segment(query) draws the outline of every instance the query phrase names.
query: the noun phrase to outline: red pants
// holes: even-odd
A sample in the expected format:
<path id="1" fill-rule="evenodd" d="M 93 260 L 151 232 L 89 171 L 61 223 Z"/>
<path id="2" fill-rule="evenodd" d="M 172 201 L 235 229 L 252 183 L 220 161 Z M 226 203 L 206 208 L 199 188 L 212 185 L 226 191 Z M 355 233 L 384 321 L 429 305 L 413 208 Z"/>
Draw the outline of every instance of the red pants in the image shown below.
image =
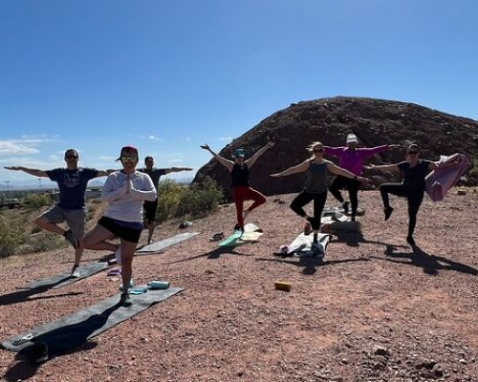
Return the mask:
<path id="1" fill-rule="evenodd" d="M 243 186 L 235 186 L 231 188 L 231 190 L 236 207 L 237 217 L 237 221 L 241 229 L 245 228 L 244 227 L 243 210 L 243 205 L 245 200 L 254 200 L 253 204 L 247 209 L 250 212 L 259 206 L 265 203 L 266 199 L 264 195 L 257 191 L 249 187 Z"/>

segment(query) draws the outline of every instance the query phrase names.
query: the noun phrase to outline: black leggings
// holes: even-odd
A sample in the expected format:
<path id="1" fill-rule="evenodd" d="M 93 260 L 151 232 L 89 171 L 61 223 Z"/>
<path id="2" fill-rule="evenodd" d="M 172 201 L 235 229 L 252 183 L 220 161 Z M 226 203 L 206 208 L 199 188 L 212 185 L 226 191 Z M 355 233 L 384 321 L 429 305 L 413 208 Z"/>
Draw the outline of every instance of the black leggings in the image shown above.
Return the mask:
<path id="1" fill-rule="evenodd" d="M 327 191 L 317 194 L 312 194 L 302 191 L 295 197 L 290 206 L 291 209 L 297 214 L 302 217 L 307 217 L 307 214 L 303 208 L 307 204 L 314 200 L 314 214 L 313 218 L 308 218 L 312 226 L 313 230 L 319 230 L 322 213 L 324 208 L 327 197 Z"/>
<path id="2" fill-rule="evenodd" d="M 358 205 L 358 191 L 360 184 L 360 182 L 354 179 L 347 178 L 339 175 L 334 180 L 328 189 L 339 202 L 344 203 L 344 200 L 341 194 L 340 190 L 347 186 L 349 192 L 349 196 L 351 204 L 351 213 L 352 217 L 356 216 Z"/>
<path id="3" fill-rule="evenodd" d="M 406 197 L 408 202 L 408 213 L 409 219 L 408 236 L 413 236 L 414 231 L 416 224 L 416 218 L 421 204 L 423 200 L 424 195 L 424 191 L 420 190 L 413 190 L 405 188 L 402 184 L 389 183 L 385 183 L 380 186 L 381 197 L 382 197 L 384 208 L 390 208 L 389 198 L 388 194 L 392 194 L 401 197 Z"/>

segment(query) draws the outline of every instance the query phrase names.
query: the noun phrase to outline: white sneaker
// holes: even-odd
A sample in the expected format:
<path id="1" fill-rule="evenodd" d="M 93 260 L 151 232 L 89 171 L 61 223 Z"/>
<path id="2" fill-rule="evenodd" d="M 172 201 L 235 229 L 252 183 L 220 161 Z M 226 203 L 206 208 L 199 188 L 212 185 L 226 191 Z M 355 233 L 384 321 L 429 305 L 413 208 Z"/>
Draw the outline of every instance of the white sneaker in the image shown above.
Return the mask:
<path id="1" fill-rule="evenodd" d="M 115 252 L 115 257 L 118 265 L 121 265 L 122 262 L 121 247 L 120 245 L 117 250 Z"/>
<path id="2" fill-rule="evenodd" d="M 81 272 L 80 274 L 79 268 L 78 266 L 74 266 L 72 270 L 71 277 L 73 278 L 77 278 L 81 277 Z"/>

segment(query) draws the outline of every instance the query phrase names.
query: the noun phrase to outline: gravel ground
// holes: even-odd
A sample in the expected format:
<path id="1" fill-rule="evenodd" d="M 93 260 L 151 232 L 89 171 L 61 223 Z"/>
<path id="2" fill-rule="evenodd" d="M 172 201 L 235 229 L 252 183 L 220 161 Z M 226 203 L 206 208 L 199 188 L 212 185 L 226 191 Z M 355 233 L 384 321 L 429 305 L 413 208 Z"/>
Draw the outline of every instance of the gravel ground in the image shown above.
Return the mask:
<path id="1" fill-rule="evenodd" d="M 302 223 L 287 207 L 294 195 L 270 197 L 268 202 L 249 217 L 265 231 L 259 242 L 223 250 L 207 239 L 219 231 L 229 232 L 234 224 L 234 206 L 222 206 L 218 213 L 197 221 L 188 230 L 200 230 L 203 234 L 159 254 L 137 257 L 134 261 L 134 275 L 137 283 L 163 278 L 186 290 L 105 332 L 67 354 L 51 359 L 42 365 L 33 365 L 5 350 L 0 351 L 0 379 L 7 381 L 253 381 L 478 381 L 478 277 L 477 238 L 478 193 L 476 189 L 463 189 L 467 195 L 458 195 L 458 189 L 453 189 L 444 201 L 435 204 L 426 198 L 419 214 L 416 236 L 417 248 L 414 252 L 405 242 L 407 220 L 405 200 L 391 197 L 395 210 L 390 220 L 384 223 L 378 191 L 361 192 L 359 201 L 366 212 L 360 219 L 363 231 L 359 234 L 343 234 L 333 237 L 323 263 L 315 259 L 279 258 L 273 255 L 280 245 L 290 243 L 302 227 Z M 15 290 L 30 280 L 53 275 L 72 267 L 73 251 L 63 250 L 0 260 L 0 337 L 4 339 L 88 306 L 117 292 L 119 283 L 104 272 L 63 288 L 36 294 Z M 156 241 L 179 233 L 178 221 L 160 227 L 155 234 Z M 273 289 L 275 280 L 289 281 L 292 285 L 290 292 Z M 98 259 L 106 253 L 86 251 L 84 261 Z M 335 205 L 330 194 L 328 204 Z"/>

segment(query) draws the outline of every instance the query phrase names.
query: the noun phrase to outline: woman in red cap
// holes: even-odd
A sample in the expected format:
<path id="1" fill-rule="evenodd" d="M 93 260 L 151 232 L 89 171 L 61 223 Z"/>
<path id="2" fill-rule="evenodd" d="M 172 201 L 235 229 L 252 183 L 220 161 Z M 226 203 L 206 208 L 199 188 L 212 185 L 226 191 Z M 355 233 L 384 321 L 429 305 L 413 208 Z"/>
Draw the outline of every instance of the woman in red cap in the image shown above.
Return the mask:
<path id="1" fill-rule="evenodd" d="M 248 160 L 244 160 L 245 153 L 242 148 L 235 149 L 233 155 L 234 161 L 229 160 L 212 151 L 210 147 L 206 144 L 199 147 L 210 152 L 216 160 L 225 167 L 231 175 L 231 191 L 235 203 L 237 216 L 237 223 L 234 229 L 244 232 L 244 220 L 248 215 L 253 210 L 266 202 L 265 196 L 256 190 L 250 187 L 249 182 L 249 170 L 260 156 L 269 148 L 273 146 L 274 142 L 268 142 L 265 146 L 260 149 Z M 253 204 L 245 211 L 243 211 L 243 205 L 245 200 L 253 200 Z"/>
<path id="2" fill-rule="evenodd" d="M 138 162 L 138 150 L 134 147 L 126 146 L 121 149 L 119 160 L 124 168 L 120 171 L 114 172 L 108 176 L 102 190 L 102 199 L 108 202 L 108 207 L 96 226 L 84 238 L 85 248 L 99 250 L 107 250 L 114 251 L 118 262 L 122 267 L 122 288 L 121 303 L 125 306 L 129 306 L 133 303 L 128 291 L 132 276 L 132 262 L 134 253 L 142 231 L 142 207 L 144 201 L 154 201 L 157 195 L 153 182 L 149 176 L 136 170 L 136 166 Z M 120 246 L 108 242 L 115 237 L 120 237 Z"/>

